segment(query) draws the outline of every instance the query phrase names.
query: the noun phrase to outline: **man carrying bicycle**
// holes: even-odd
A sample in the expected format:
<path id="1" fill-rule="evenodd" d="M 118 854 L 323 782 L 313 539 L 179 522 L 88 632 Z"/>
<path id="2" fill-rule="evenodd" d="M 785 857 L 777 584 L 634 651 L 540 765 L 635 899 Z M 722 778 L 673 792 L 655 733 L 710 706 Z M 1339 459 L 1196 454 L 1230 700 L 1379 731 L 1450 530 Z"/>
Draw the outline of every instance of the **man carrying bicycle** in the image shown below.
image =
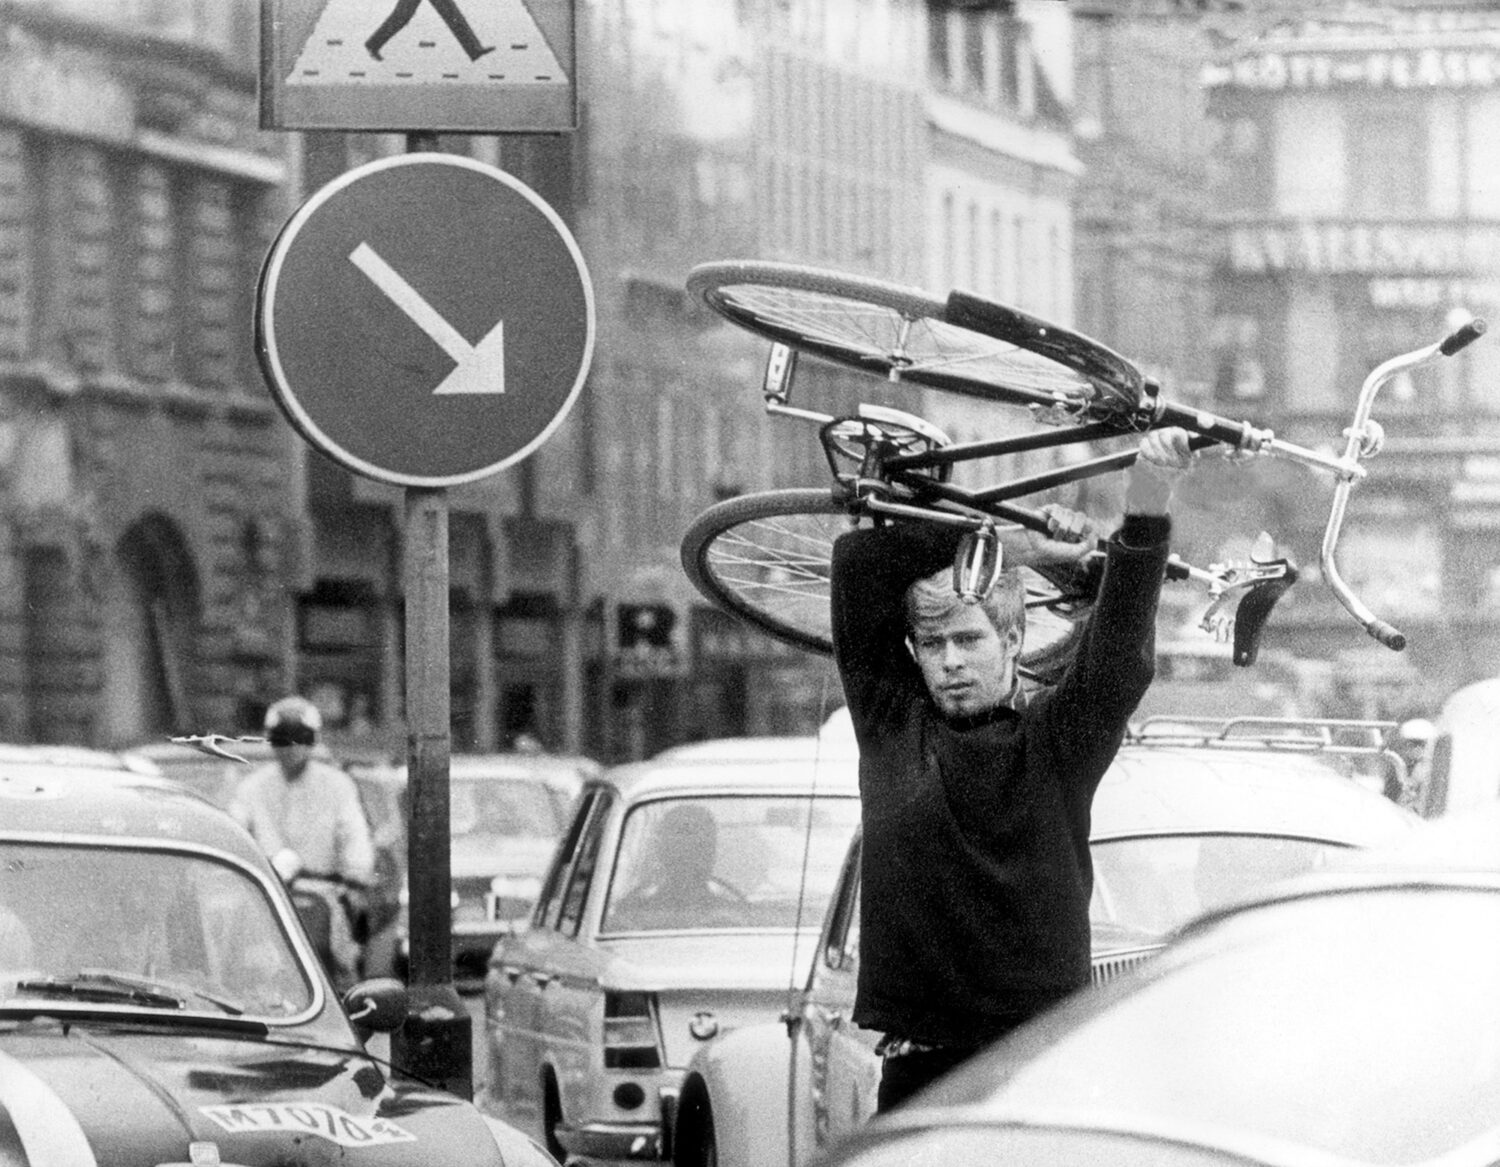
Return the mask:
<path id="1" fill-rule="evenodd" d="M 965 604 L 952 589 L 952 565 L 962 532 L 941 524 L 904 522 L 846 533 L 834 545 L 832 584 L 833 647 L 859 746 L 864 848 L 859 985 L 853 1021 L 883 1033 L 879 1110 L 888 1110 L 976 1052 L 1089 982 L 1091 864 L 1088 844 L 1091 798 L 1125 735 L 1126 723 L 1153 677 L 1155 612 L 1168 554 L 1173 483 L 1192 462 L 1186 431 L 1148 432 L 1127 475 L 1124 521 L 1106 546 L 1106 566 L 1097 601 L 1073 659 L 1055 688 L 1027 695 L 1018 683 L 1017 666 L 1025 634 L 1024 590 L 1017 573 L 1009 570 L 981 604 Z M 1017 530 L 1000 535 L 1006 565 L 1017 567 L 1074 562 L 1093 548 L 1081 515 L 1051 506 L 1048 538 Z"/>

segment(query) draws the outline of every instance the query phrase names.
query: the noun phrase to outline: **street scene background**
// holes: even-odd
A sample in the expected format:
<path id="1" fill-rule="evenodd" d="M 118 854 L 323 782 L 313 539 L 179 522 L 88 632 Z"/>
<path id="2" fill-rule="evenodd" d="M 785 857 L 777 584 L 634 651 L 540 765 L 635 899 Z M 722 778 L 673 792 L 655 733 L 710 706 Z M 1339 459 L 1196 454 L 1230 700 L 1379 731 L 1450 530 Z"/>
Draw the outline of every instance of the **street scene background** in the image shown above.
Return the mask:
<path id="1" fill-rule="evenodd" d="M 761 636 L 696 595 L 677 563 L 682 531 L 710 503 L 757 489 L 825 483 L 817 443 L 762 416 L 757 390 L 766 347 L 689 300 L 683 282 L 694 263 L 727 258 L 773 259 L 865 274 L 941 293 L 963 286 L 1097 338 L 1142 365 L 1172 399 L 1251 419 L 1306 445 L 1337 448 L 1360 380 L 1378 362 L 1494 309 L 1500 251 L 1493 13 L 1483 6 L 1024 0 L 991 4 L 842 0 L 761 5 L 719 0 L 578 0 L 575 10 L 577 127 L 564 133 L 439 134 L 436 148 L 500 166 L 546 199 L 576 236 L 591 275 L 599 327 L 589 380 L 561 427 L 523 463 L 451 493 L 452 734 L 454 751 L 500 751 L 522 741 L 611 763 L 704 737 L 805 731 L 825 715 L 827 663 Z M 121 747 L 176 733 L 254 731 L 266 702 L 294 690 L 318 701 L 336 749 L 398 754 L 405 744 L 400 489 L 351 474 L 307 446 L 270 400 L 251 334 L 259 270 L 280 227 L 307 196 L 357 165 L 409 149 L 407 134 L 259 129 L 260 5 L 250 0 L 27 0 L 0 16 L 0 573 L 0 738 Z M 1365 639 L 1316 578 L 1329 481 L 1312 471 L 1266 461 L 1225 463 L 1181 510 L 1180 549 L 1202 563 L 1240 557 L 1263 529 L 1303 571 L 1268 627 L 1261 666 L 1237 676 L 1197 624 L 1201 598 L 1168 592 L 1162 632 L 1165 693 L 1226 711 L 1404 718 L 1431 714 L 1447 691 L 1494 672 L 1500 578 L 1497 350 L 1483 342 L 1447 367 L 1399 380 L 1382 403 L 1387 447 L 1356 494 L 1341 555 L 1353 588 L 1409 636 L 1399 656 Z M 994 423 L 963 402 L 931 394 L 906 401 L 959 440 L 993 435 Z M 430 41 L 467 69 L 433 8 L 382 49 L 398 65 Z M 874 390 L 826 366 L 817 388 L 853 403 Z M 1108 483 L 1061 497 L 1105 516 L 1116 505 Z"/>

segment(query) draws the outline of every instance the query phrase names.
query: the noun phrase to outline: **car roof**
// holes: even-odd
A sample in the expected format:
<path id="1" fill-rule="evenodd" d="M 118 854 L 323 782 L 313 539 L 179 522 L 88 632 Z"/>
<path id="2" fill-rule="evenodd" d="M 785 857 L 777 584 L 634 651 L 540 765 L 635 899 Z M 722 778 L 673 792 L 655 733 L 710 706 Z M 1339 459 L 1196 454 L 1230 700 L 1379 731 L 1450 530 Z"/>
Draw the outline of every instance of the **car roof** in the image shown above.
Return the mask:
<path id="1" fill-rule="evenodd" d="M 908 1127 L 1050 1130 L 1070 1143 L 1071 1157 L 1106 1160 L 1124 1141 L 1147 1152 L 1183 1141 L 1198 1151 L 1191 1162 L 1491 1162 L 1494 1137 L 1468 1127 L 1495 1128 L 1494 1113 L 1474 1101 L 1493 1088 L 1492 1028 L 1471 1009 L 1478 1000 L 1494 1014 L 1489 978 L 1472 970 L 1489 968 L 1500 885 L 1455 879 L 1407 879 L 1384 884 L 1285 892 L 1273 901 L 1201 918 L 1132 975 L 1069 999 L 947 1077 L 905 1107 L 901 1124 Z M 1391 1107 L 1393 1065 L 1405 1106 Z M 1414 927 L 1426 933 L 1415 944 L 1406 938 Z M 1329 1114 L 1348 1115 L 1350 1121 L 1329 1123 Z"/>
<path id="2" fill-rule="evenodd" d="M 515 752 L 488 754 L 453 754 L 449 760 L 450 777 L 468 780 L 485 778 L 535 780 L 576 789 L 584 778 L 597 774 L 602 768 L 591 759 L 581 756 Z M 395 766 L 395 772 L 405 779 L 407 766 Z"/>
<path id="3" fill-rule="evenodd" d="M 259 865 L 262 855 L 248 834 L 228 815 L 205 798 L 172 780 L 110 768 L 0 762 L 0 837 L 53 837 L 75 841 L 95 839 L 113 844 L 128 840 L 149 840 L 157 844 L 187 843 L 215 848 Z"/>
<path id="4" fill-rule="evenodd" d="M 1247 747 L 1216 748 L 1182 745 L 1127 743 L 1122 747 L 1093 800 L 1093 836 L 1095 840 L 1168 831 L 1198 833 L 1230 832 L 1297 836 L 1367 846 L 1409 831 L 1420 821 L 1416 816 L 1336 769 L 1325 760 L 1293 752 Z"/>
<path id="5" fill-rule="evenodd" d="M 1337 764 L 1344 754 L 1314 751 L 1303 731 L 1308 726 L 1318 730 L 1316 749 L 1321 750 L 1326 728 L 1347 723 L 1179 719 L 1134 730 L 1108 771 L 1094 799 L 1092 836 L 1095 840 L 1161 833 L 1237 833 L 1290 835 L 1365 847 L 1405 832 L 1419 821 L 1415 815 L 1339 771 Z M 723 738 L 670 748 L 647 762 L 611 769 L 600 779 L 633 799 L 686 790 L 815 788 L 824 793 L 857 794 L 858 755 L 846 714 L 839 710 L 816 736 Z"/>
<path id="6" fill-rule="evenodd" d="M 845 746 L 811 737 L 755 737 L 716 739 L 668 749 L 650 760 L 607 769 L 594 781 L 615 788 L 625 799 L 638 800 L 672 794 L 752 793 L 757 794 L 814 793 L 841 797 L 858 795 L 858 754 Z"/>
<path id="7" fill-rule="evenodd" d="M 66 744 L 38 744 L 0 743 L 0 763 L 38 764 L 127 770 L 145 774 L 154 774 L 159 772 L 153 760 L 130 751 L 120 752 Z"/>

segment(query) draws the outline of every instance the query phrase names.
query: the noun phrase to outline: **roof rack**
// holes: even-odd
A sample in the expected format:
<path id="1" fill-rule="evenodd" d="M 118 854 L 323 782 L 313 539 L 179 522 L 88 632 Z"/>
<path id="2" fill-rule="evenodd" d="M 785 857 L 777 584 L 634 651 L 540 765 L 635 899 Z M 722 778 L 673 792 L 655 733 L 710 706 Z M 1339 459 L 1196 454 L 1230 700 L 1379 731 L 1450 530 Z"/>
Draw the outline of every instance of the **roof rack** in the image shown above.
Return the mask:
<path id="1" fill-rule="evenodd" d="M 1381 759 L 1405 769 L 1400 758 L 1388 748 L 1389 735 L 1398 727 L 1395 721 L 1253 717 L 1212 717 L 1156 715 L 1129 727 L 1126 740 L 1138 744 L 1181 745 L 1238 749 L 1251 748 Z"/>

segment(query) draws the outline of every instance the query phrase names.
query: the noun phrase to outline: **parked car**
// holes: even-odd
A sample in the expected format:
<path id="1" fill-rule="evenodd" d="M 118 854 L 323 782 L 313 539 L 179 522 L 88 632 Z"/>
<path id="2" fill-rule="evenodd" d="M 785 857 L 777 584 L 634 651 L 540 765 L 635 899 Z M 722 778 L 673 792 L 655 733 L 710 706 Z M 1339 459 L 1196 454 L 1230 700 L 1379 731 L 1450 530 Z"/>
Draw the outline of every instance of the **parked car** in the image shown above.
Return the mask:
<path id="1" fill-rule="evenodd" d="M 810 738 L 717 740 L 670 750 L 650 761 L 610 770 L 586 783 L 548 872 L 528 930 L 503 937 L 491 957 L 485 981 L 486 1105 L 540 1139 L 555 1156 L 603 1160 L 663 1158 L 680 1076 L 699 1045 L 740 1026 L 775 1019 L 786 1006 L 789 988 L 805 979 L 819 926 L 859 815 L 854 751 Z"/>
<path id="2" fill-rule="evenodd" d="M 364 1041 L 406 1019 L 405 988 L 395 981 L 360 982 L 339 1001 L 294 913 L 288 894 L 253 840 L 221 809 L 174 782 L 118 769 L 0 761 L 0 1162 L 145 1167 L 174 1163 L 293 1167 L 328 1164 L 544 1167 L 554 1161 L 525 1136 L 455 1095 L 418 1082 L 368 1053 Z"/>
<path id="3" fill-rule="evenodd" d="M 451 836 L 452 938 L 455 980 L 461 989 L 476 990 L 481 987 L 490 955 L 500 937 L 526 926 L 549 862 L 584 781 L 601 769 L 587 757 L 515 753 L 489 755 L 456 755 L 451 758 L 449 796 Z M 391 948 L 371 951 L 369 966 L 405 978 L 409 960 L 409 930 L 404 893 L 396 925 L 380 940 Z M 395 776 L 403 791 L 408 776 L 402 767 Z"/>
<path id="4" fill-rule="evenodd" d="M 1175 718 L 1148 721 L 1135 728 L 1102 782 L 1093 803 L 1091 846 L 1094 874 L 1091 914 L 1094 984 L 1104 984 L 1153 956 L 1184 921 L 1279 879 L 1322 868 L 1348 848 L 1369 846 L 1409 832 L 1420 820 L 1370 789 L 1362 780 L 1370 770 L 1395 764 L 1371 724 L 1280 720 Z M 789 1012 L 795 1023 L 747 1027 L 699 1049 L 683 1080 L 672 1142 L 673 1160 L 684 1167 L 715 1163 L 730 1167 L 787 1167 L 789 1137 L 799 1165 L 859 1129 L 874 1113 L 881 1066 L 873 1050 L 879 1035 L 850 1023 L 859 963 L 859 839 L 855 837 L 829 908 L 810 975 Z"/>
<path id="5" fill-rule="evenodd" d="M 1500 1144 L 1500 991 L 1500 812 L 1490 810 L 1423 825 L 1395 848 L 1365 851 L 1355 863 L 1282 885 L 1188 924 L 1158 957 L 1102 992 L 1074 998 L 851 1137 L 825 1161 L 829 1167 L 887 1167 L 922 1162 L 975 1164 L 1152 1163 L 1187 1167 L 1258 1164 L 1443 1164 L 1447 1167 L 1490 1167 Z"/>
<path id="6" fill-rule="evenodd" d="M 1462 686 L 1447 696 L 1440 708 L 1416 776 L 1414 806 L 1424 817 L 1437 818 L 1448 814 L 1474 811 L 1500 800 L 1500 678 L 1488 678 Z"/>

